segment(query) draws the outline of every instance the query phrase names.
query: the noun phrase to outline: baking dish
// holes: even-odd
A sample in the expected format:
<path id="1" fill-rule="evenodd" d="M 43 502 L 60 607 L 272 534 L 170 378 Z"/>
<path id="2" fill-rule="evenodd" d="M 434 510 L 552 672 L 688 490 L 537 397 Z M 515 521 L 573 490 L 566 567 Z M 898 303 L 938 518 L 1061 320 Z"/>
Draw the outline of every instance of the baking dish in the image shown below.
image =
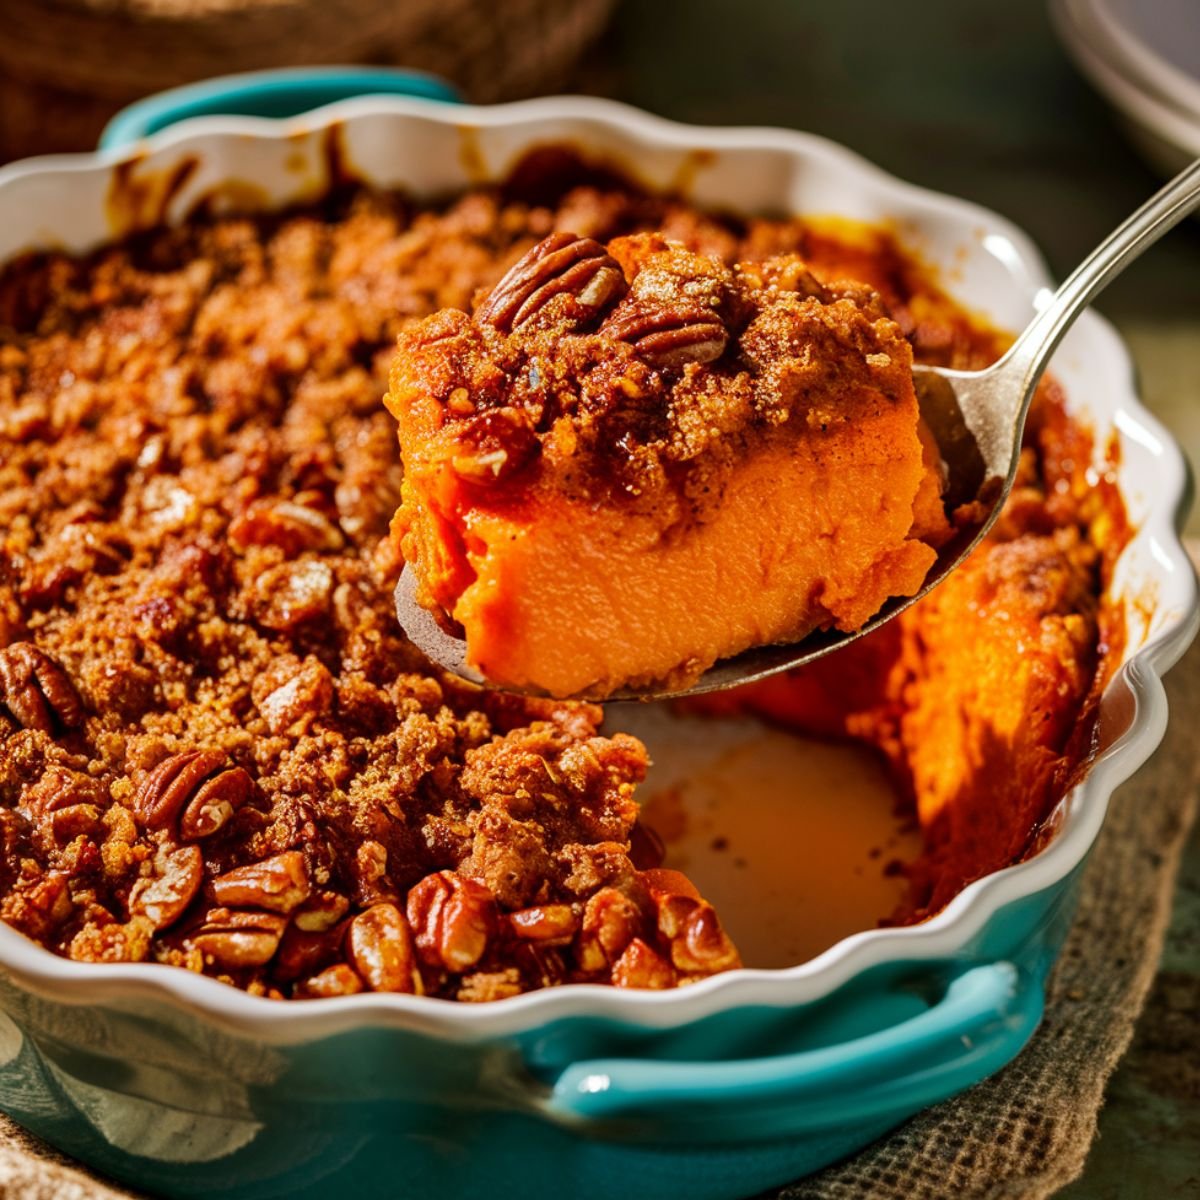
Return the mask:
<path id="1" fill-rule="evenodd" d="M 1064 935 L 1075 883 L 1112 789 L 1152 751 L 1166 722 L 1160 675 L 1182 652 L 1198 623 L 1194 577 L 1174 529 L 1187 484 L 1180 452 L 1134 397 L 1128 359 L 1113 332 L 1092 316 L 1075 328 L 1054 364 L 1076 406 L 1103 436 L 1113 429 L 1120 446 L 1119 478 L 1137 534 L 1122 558 L 1114 588 L 1128 602 L 1129 646 L 1103 701 L 1098 763 L 1062 804 L 1056 836 L 1037 858 L 979 881 L 923 926 L 858 933 L 794 969 L 737 971 L 666 995 L 572 986 L 475 1007 L 385 994 L 290 1006 L 251 997 L 204 978 L 151 966 L 82 966 L 55 957 L 0 927 L 0 996 L 4 1010 L 0 1107 L 56 1144 L 113 1175 L 166 1195 L 457 1194 L 559 1195 L 565 1178 L 576 1195 L 737 1196 L 798 1176 L 854 1149 L 920 1108 L 979 1080 L 1011 1059 L 1037 1025 L 1045 976 Z M 902 185 L 821 139 L 771 130 L 706 130 L 673 125 L 608 102 L 562 98 L 480 110 L 379 95 L 341 102 L 290 121 L 204 116 L 129 149 L 118 144 L 140 124 L 164 125 L 188 97 L 156 101 L 107 134 L 104 154 L 29 161 L 0 171 L 0 257 L 47 242 L 75 250 L 160 218 L 177 219 L 201 198 L 276 203 L 318 195 L 347 164 L 370 181 L 433 196 L 499 176 L 531 144 L 570 141 L 633 170 L 649 186 L 683 188 L 695 203 L 744 210 L 780 209 L 895 222 L 903 240 L 944 271 L 953 292 L 1003 326 L 1021 326 L 1047 280 L 1036 254 L 1020 233 L 986 211 Z M 268 81 L 277 104 L 304 76 Z M 243 78 L 239 105 L 261 93 Z M 208 100 L 219 106 L 224 83 L 208 84 Z"/>

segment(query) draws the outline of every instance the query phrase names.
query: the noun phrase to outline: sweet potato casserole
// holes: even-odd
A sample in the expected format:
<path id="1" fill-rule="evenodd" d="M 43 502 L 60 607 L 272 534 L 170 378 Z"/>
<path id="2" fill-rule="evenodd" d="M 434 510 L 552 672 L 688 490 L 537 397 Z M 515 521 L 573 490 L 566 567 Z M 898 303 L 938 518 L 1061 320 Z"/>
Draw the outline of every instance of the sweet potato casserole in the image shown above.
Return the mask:
<path id="1" fill-rule="evenodd" d="M 155 961 L 190 968 L 271 997 L 320 997 L 377 989 L 481 1001 L 567 981 L 666 988 L 738 966 L 738 954 L 714 911 L 680 873 L 662 869 L 659 840 L 639 823 L 635 790 L 647 767 L 647 750 L 631 736 L 599 734 L 599 708 L 485 693 L 433 671 L 398 631 L 391 602 L 402 556 L 388 525 L 403 496 L 395 423 L 381 404 L 397 337 L 417 346 L 438 309 L 470 310 L 531 247 L 557 232 L 624 246 L 627 255 L 691 255 L 749 281 L 775 273 L 776 292 L 867 312 L 898 357 L 964 367 L 994 359 L 1001 339 L 970 322 L 885 232 L 766 218 L 745 221 L 706 213 L 550 154 L 551 169 L 522 168 L 509 184 L 427 208 L 363 186 L 339 191 L 318 207 L 264 217 L 205 217 L 131 237 L 81 257 L 39 252 L 8 264 L 0 287 L 0 918 L 53 951 L 81 961 Z M 914 920 L 942 905 L 970 879 L 1021 857 L 1088 747 L 1089 709 L 1113 636 L 1102 594 L 1120 509 L 1085 480 L 1091 444 L 1047 388 L 1030 427 L 1020 485 L 988 546 L 930 598 L 863 644 L 815 667 L 708 706 L 747 708 L 804 729 L 878 746 L 925 829 L 927 852 L 911 867 L 911 902 L 893 919 Z M 904 469 L 912 476 L 904 543 L 924 466 L 915 436 Z M 662 386 L 644 345 L 637 377 L 649 396 Z"/>

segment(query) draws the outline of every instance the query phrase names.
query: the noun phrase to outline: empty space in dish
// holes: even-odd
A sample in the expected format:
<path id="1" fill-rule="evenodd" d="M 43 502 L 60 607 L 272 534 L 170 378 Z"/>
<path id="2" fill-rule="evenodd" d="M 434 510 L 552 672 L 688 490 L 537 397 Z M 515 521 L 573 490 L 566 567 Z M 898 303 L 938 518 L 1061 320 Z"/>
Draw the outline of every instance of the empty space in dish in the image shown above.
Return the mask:
<path id="1" fill-rule="evenodd" d="M 806 961 L 848 935 L 875 927 L 902 903 L 908 882 L 899 867 L 919 856 L 923 843 L 914 817 L 902 810 L 897 792 L 880 758 L 866 745 L 812 738 L 780 730 L 754 718 L 714 718 L 683 713 L 666 704 L 626 705 L 610 709 L 609 726 L 642 738 L 651 754 L 651 771 L 639 791 L 644 822 L 664 839 L 666 867 L 682 870 L 716 908 L 748 967 L 783 968 Z"/>

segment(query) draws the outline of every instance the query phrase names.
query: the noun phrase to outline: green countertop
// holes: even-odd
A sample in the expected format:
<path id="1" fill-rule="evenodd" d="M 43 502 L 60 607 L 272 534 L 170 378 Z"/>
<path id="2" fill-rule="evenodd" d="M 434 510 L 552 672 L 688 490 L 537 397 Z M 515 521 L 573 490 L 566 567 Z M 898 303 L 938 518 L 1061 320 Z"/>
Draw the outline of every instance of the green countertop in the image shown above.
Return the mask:
<path id="1" fill-rule="evenodd" d="M 987 6 L 950 0 L 901 5 L 858 0 L 836 5 L 777 0 L 625 0 L 612 31 L 583 70 L 582 86 L 676 119 L 716 124 L 773 124 L 810 130 L 840 141 L 905 179 L 972 199 L 1007 215 L 1034 237 L 1059 278 L 1161 183 L 1127 145 L 1107 107 L 1076 73 L 1053 35 L 1043 0 L 1018 0 Z M 1200 1196 L 1200 838 L 1194 830 L 1178 887 L 1173 920 L 1157 978 L 1130 1051 L 1113 1078 L 1085 1175 L 1062 1194 L 1072 1200 L 1164 1200 Z M 1174 231 L 1109 288 L 1096 306 L 1114 321 L 1133 349 L 1146 402 L 1176 434 L 1194 462 L 1200 462 L 1200 219 Z M 1188 532 L 1200 535 L 1200 513 L 1192 512 Z M 1195 713 L 1175 713 L 1173 720 L 1196 721 Z"/>

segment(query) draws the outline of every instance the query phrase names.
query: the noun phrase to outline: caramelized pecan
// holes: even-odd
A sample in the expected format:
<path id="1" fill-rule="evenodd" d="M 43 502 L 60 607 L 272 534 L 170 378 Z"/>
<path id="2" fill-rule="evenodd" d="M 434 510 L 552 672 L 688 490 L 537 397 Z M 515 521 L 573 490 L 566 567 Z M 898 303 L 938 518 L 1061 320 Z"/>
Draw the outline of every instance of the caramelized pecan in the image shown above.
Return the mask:
<path id="1" fill-rule="evenodd" d="M 701 898 L 692 883 L 679 872 L 665 869 L 644 871 L 643 880 L 656 907 L 658 932 L 669 945 L 672 964 L 683 974 L 709 974 L 740 966 L 740 958 L 732 942 L 724 931 L 713 907 Z"/>
<path id="2" fill-rule="evenodd" d="M 741 966 L 739 953 L 723 929 L 717 915 L 711 904 L 701 901 L 687 919 L 680 933 L 671 943 L 671 959 L 676 969 L 689 974 L 709 974 Z"/>
<path id="3" fill-rule="evenodd" d="M 286 562 L 270 568 L 255 580 L 251 595 L 251 607 L 257 621 L 268 629 L 287 632 L 327 616 L 331 606 L 335 575 L 327 562 L 310 558 L 298 562 Z"/>
<path id="4" fill-rule="evenodd" d="M 184 809 L 179 821 L 179 836 L 186 842 L 196 841 L 212 836 L 225 826 L 231 818 L 253 795 L 254 783 L 248 773 L 240 767 L 231 767 L 220 771 L 202 783 Z"/>
<path id="5" fill-rule="evenodd" d="M 307 899 L 311 890 L 304 858 L 300 851 L 288 851 L 273 857 L 233 869 L 212 881 L 212 893 L 218 904 L 230 907 L 253 907 L 286 914 L 290 913 Z"/>
<path id="6" fill-rule="evenodd" d="M 634 937 L 641 934 L 644 922 L 641 911 L 625 894 L 613 887 L 603 887 L 587 901 L 580 931 L 575 943 L 575 956 L 580 969 L 590 974 L 606 970 L 619 958 Z"/>
<path id="7" fill-rule="evenodd" d="M 209 910 L 203 924 L 185 938 L 185 945 L 199 951 L 216 965 L 232 970 L 262 966 L 272 958 L 277 950 L 287 922 L 285 917 L 268 912 L 236 911 L 221 907 Z"/>
<path id="8" fill-rule="evenodd" d="M 0 650 L 0 703 L 22 727 L 51 735 L 57 726 L 64 729 L 78 728 L 84 721 L 83 705 L 67 673 L 54 659 L 29 642 L 17 642 Z"/>
<path id="9" fill-rule="evenodd" d="M 483 955 L 496 924 L 496 906 L 492 893 L 484 886 L 450 871 L 444 871 L 425 877 L 408 892 L 407 916 L 414 933 L 417 951 L 424 962 L 456 972 L 463 972 L 476 964 Z"/>
<path id="10" fill-rule="evenodd" d="M 569 943 L 579 928 L 579 918 L 570 904 L 548 904 L 526 908 L 510 913 L 508 919 L 512 934 L 518 938 L 543 945 L 564 945 Z"/>
<path id="11" fill-rule="evenodd" d="M 342 956 L 345 927 L 336 924 L 325 930 L 310 932 L 300 929 L 293 920 L 283 935 L 273 967 L 273 975 L 281 981 L 287 982 L 313 975 Z"/>
<path id="12" fill-rule="evenodd" d="M 179 834 L 184 841 L 195 841 L 216 834 L 252 795 L 254 784 L 243 768 L 231 766 L 226 755 L 220 752 L 192 750 L 173 755 L 157 765 L 143 780 L 135 800 L 135 815 L 147 829 L 165 829 L 177 825 Z"/>
<path id="13" fill-rule="evenodd" d="M 417 971 L 410 930 L 404 916 L 394 904 L 378 902 L 351 920 L 346 939 L 347 954 L 353 968 L 373 991 L 411 993 L 420 991 L 420 978 Z"/>
<path id="14" fill-rule="evenodd" d="M 202 882 L 203 862 L 200 850 L 193 846 L 175 848 L 163 847 L 158 850 L 153 862 L 153 876 L 137 881 L 130 894 L 129 907 L 131 916 L 145 916 L 157 930 L 164 929 L 178 921 L 199 891 Z"/>
<path id="15" fill-rule="evenodd" d="M 276 662 L 253 682 L 252 698 L 272 733 L 299 735 L 306 732 L 313 722 L 331 710 L 335 694 L 334 682 L 329 670 L 319 659 L 311 656 L 302 661 L 292 656 Z"/>
<path id="16" fill-rule="evenodd" d="M 619 265 L 597 241 L 558 231 L 539 242 L 508 271 L 476 311 L 476 319 L 508 333 L 535 317 L 556 297 L 567 296 L 573 300 L 574 315 L 583 319 L 594 317 L 625 293 L 627 285 Z"/>
<path id="17" fill-rule="evenodd" d="M 51 763 L 37 779 L 22 790 L 20 797 L 20 809 L 40 831 L 53 830 L 53 841 L 59 844 L 69 839 L 61 836 L 68 825 L 76 824 L 81 812 L 91 812 L 94 820 L 108 804 L 108 790 L 102 782 L 82 772 Z"/>
<path id="18" fill-rule="evenodd" d="M 346 914 L 349 907 L 349 901 L 344 895 L 328 890 L 322 890 L 311 895 L 293 914 L 294 925 L 300 930 L 307 933 L 321 933 L 333 928 Z"/>
<path id="19" fill-rule="evenodd" d="M 713 362 L 723 354 L 728 342 L 728 331 L 718 315 L 710 309 L 682 301 L 677 303 L 653 305 L 640 302 L 617 310 L 602 326 L 600 332 L 630 345 L 641 359 L 658 369 L 679 370 L 688 364 Z"/>

